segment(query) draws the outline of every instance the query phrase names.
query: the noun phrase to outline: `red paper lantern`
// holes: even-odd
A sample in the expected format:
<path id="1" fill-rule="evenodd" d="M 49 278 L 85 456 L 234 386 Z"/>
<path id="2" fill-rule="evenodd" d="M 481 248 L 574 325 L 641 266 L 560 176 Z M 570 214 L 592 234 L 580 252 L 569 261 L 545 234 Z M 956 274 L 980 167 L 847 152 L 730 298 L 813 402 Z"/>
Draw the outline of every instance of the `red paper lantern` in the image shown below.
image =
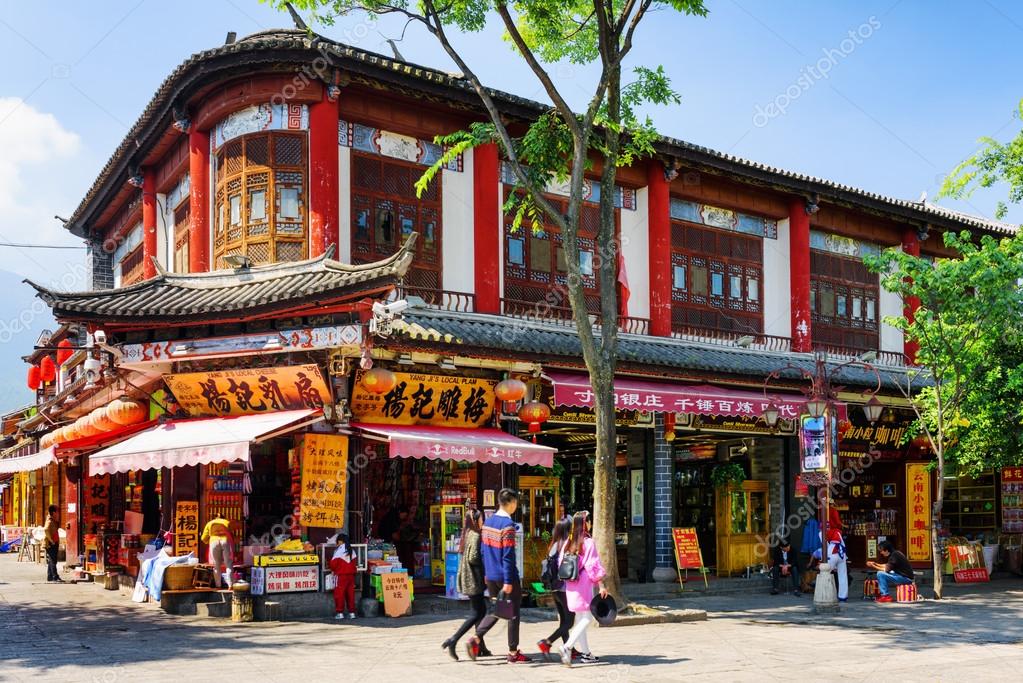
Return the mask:
<path id="1" fill-rule="evenodd" d="M 361 382 L 364 388 L 368 391 L 375 394 L 384 394 L 390 391 L 397 383 L 397 379 L 394 373 L 384 368 L 373 368 L 362 375 Z"/>
<path id="2" fill-rule="evenodd" d="M 550 416 L 550 410 L 546 404 L 538 401 L 532 401 L 522 406 L 518 415 L 520 420 L 528 424 L 528 432 L 535 434 L 541 430 L 541 426 Z"/>
<path id="3" fill-rule="evenodd" d="M 56 366 L 52 357 L 47 355 L 40 360 L 40 378 L 43 383 L 53 382 L 56 377 Z"/>
<path id="4" fill-rule="evenodd" d="M 36 364 L 29 367 L 27 375 L 27 387 L 34 391 L 38 390 L 41 384 L 40 368 Z"/>
<path id="5" fill-rule="evenodd" d="M 516 402 L 520 400 L 525 396 L 527 389 L 526 384 L 517 379 L 509 378 L 498 383 L 495 388 L 495 396 L 500 400 L 506 402 Z"/>
<path id="6" fill-rule="evenodd" d="M 107 407 L 105 413 L 105 417 L 117 424 L 123 426 L 134 424 L 144 420 L 147 413 L 146 407 L 136 401 L 117 399 L 110 403 Z"/>
<path id="7" fill-rule="evenodd" d="M 838 425 L 838 433 L 840 437 L 844 437 L 844 436 L 849 430 L 853 428 L 853 424 L 847 420 L 841 420 Z"/>
<path id="8" fill-rule="evenodd" d="M 58 349 L 56 355 L 56 360 L 58 365 L 61 365 L 67 361 L 73 354 L 72 343 L 67 339 L 63 339 L 58 344 Z"/>

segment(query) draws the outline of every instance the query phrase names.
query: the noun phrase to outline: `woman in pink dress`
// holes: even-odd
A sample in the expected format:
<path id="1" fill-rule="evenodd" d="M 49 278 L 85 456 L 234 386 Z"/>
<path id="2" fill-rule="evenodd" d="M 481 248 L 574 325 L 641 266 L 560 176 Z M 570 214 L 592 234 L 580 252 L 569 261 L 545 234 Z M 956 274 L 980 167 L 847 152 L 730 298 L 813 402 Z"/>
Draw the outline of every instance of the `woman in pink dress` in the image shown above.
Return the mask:
<path id="1" fill-rule="evenodd" d="M 575 614 L 575 622 L 569 633 L 569 637 L 560 648 L 561 661 L 567 666 L 571 666 L 573 646 L 581 653 L 579 660 L 584 663 L 598 662 L 598 658 L 592 655 L 589 649 L 586 632 L 594 618 L 590 610 L 590 605 L 596 588 L 602 597 L 606 597 L 607 591 L 603 581 L 606 573 L 597 551 L 595 543 L 589 534 L 589 520 L 587 511 L 579 511 L 573 517 L 571 535 L 559 558 L 559 566 L 563 563 L 566 555 L 574 554 L 577 556 L 578 576 L 575 580 L 566 580 L 565 584 L 566 598 L 568 609 Z"/>

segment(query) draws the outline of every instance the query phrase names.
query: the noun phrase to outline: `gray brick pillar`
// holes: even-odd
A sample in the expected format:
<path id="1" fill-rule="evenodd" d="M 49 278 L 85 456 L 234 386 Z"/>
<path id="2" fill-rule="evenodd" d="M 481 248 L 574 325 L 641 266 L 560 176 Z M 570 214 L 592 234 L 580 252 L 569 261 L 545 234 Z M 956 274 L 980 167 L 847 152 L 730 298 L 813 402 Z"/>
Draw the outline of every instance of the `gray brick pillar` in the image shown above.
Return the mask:
<path id="1" fill-rule="evenodd" d="M 677 572 L 675 567 L 671 531 L 674 513 L 673 481 L 674 467 L 671 444 L 664 439 L 664 415 L 659 413 L 655 415 L 654 442 L 654 479 L 653 483 L 654 513 L 654 564 L 653 577 L 655 581 L 666 582 L 678 581 Z"/>
<path id="2" fill-rule="evenodd" d="M 105 248 L 104 242 L 90 240 L 87 249 L 87 281 L 86 285 L 89 290 L 99 290 L 112 289 L 114 285 L 113 262 L 113 252 Z"/>

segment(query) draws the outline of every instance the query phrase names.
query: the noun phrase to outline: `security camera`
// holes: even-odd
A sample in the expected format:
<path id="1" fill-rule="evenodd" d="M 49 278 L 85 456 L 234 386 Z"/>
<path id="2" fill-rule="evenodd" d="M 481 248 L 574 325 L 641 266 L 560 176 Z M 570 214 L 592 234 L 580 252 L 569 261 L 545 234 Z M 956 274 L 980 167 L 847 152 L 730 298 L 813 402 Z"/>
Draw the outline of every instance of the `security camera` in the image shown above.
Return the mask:
<path id="1" fill-rule="evenodd" d="M 106 333 L 102 330 L 96 330 L 93 334 L 93 338 L 95 343 L 99 345 L 105 345 L 107 341 Z"/>
<path id="2" fill-rule="evenodd" d="M 83 364 L 83 368 L 87 386 L 90 385 L 96 385 L 101 377 L 101 363 L 98 359 L 92 358 L 87 358 Z"/>
<path id="3" fill-rule="evenodd" d="M 375 315 L 386 317 L 392 317 L 400 313 L 409 308 L 410 304 L 407 300 L 402 299 L 387 303 L 374 302 L 372 306 L 372 310 Z"/>

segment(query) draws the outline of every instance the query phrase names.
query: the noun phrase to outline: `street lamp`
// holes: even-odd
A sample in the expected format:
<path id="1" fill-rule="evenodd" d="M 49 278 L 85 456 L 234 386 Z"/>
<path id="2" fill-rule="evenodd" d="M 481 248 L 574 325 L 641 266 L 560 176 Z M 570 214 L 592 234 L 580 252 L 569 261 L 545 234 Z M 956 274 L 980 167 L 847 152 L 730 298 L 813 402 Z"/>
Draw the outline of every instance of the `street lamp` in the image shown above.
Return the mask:
<path id="1" fill-rule="evenodd" d="M 773 430 L 777 427 L 780 415 L 780 410 L 776 403 L 771 402 L 763 411 L 763 416 L 769 428 Z"/>
<path id="2" fill-rule="evenodd" d="M 863 407 L 864 414 L 869 422 L 873 425 L 879 420 L 884 409 L 884 407 L 874 394 L 870 399 Z"/>
<path id="3" fill-rule="evenodd" d="M 814 418 L 819 418 L 823 416 L 828 407 L 828 401 L 822 396 L 815 396 L 806 402 L 807 413 Z"/>

